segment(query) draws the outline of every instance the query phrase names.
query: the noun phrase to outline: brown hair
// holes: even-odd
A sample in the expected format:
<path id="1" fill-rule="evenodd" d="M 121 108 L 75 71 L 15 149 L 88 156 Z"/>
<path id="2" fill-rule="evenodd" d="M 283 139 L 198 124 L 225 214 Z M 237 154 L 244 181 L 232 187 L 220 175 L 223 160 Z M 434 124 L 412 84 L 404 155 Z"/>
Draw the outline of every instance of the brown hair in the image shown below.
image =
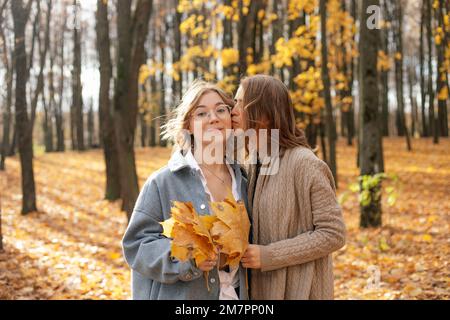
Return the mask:
<path id="1" fill-rule="evenodd" d="M 282 81 L 272 76 L 264 75 L 254 75 L 243 79 L 240 83 L 244 92 L 243 99 L 243 104 L 247 120 L 247 128 L 256 129 L 264 128 L 260 125 L 266 120 L 269 126 L 265 129 L 279 129 L 279 145 L 281 149 L 288 149 L 300 146 L 310 148 L 303 130 L 297 127 L 294 112 L 292 101 L 287 87 Z"/>

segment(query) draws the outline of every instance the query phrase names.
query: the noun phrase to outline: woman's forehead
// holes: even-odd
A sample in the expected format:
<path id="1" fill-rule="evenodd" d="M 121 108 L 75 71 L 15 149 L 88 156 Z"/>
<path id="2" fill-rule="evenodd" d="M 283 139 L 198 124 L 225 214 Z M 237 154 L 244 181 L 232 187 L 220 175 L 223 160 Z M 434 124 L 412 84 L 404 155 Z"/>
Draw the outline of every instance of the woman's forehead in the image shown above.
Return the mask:
<path id="1" fill-rule="evenodd" d="M 211 91 L 201 95 L 203 96 L 199 99 L 196 107 L 216 106 L 219 105 L 226 103 L 224 101 L 218 93 Z"/>

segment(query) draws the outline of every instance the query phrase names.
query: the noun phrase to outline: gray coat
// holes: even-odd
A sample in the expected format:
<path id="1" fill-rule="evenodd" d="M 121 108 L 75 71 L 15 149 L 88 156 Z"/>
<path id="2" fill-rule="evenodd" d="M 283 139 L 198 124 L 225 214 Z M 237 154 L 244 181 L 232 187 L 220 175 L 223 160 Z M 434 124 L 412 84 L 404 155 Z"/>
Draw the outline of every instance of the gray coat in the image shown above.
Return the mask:
<path id="1" fill-rule="evenodd" d="M 181 152 L 177 151 L 173 155 L 167 165 L 151 175 L 144 185 L 136 202 L 132 216 L 122 241 L 123 251 L 125 259 L 132 270 L 132 297 L 136 300 L 163 300 L 172 299 L 189 300 L 193 299 L 206 300 L 218 300 L 220 287 L 218 273 L 216 268 L 209 272 L 208 279 L 210 290 L 209 293 L 203 273 L 190 261 L 182 262 L 170 257 L 170 240 L 161 234 L 163 230 L 159 223 L 170 218 L 171 200 L 191 202 L 198 213 L 205 215 L 209 215 L 208 197 L 203 187 L 199 174 L 187 164 Z M 237 187 L 248 210 L 247 193 L 247 180 L 238 164 L 230 164 L 234 171 L 236 179 Z M 240 290 L 239 299 L 248 299 L 248 292 L 246 286 L 246 269 L 240 265 L 239 270 Z"/>

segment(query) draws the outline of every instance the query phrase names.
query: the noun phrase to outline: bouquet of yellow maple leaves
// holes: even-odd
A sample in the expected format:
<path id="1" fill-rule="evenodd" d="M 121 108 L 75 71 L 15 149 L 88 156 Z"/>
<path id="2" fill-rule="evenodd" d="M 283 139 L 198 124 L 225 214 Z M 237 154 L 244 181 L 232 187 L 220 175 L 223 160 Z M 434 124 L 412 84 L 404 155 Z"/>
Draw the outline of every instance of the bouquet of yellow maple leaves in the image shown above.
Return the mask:
<path id="1" fill-rule="evenodd" d="M 224 266 L 228 265 L 233 268 L 238 265 L 249 244 L 248 240 L 250 228 L 250 223 L 244 203 L 235 201 L 228 198 L 221 202 L 211 202 L 212 215 L 198 215 L 191 202 L 184 202 L 174 201 L 171 211 L 171 218 L 161 222 L 163 229 L 163 235 L 172 239 L 171 244 L 171 256 L 181 261 L 186 261 L 193 258 L 197 266 L 206 260 L 211 259 L 219 253 L 226 254 L 226 261 Z"/>

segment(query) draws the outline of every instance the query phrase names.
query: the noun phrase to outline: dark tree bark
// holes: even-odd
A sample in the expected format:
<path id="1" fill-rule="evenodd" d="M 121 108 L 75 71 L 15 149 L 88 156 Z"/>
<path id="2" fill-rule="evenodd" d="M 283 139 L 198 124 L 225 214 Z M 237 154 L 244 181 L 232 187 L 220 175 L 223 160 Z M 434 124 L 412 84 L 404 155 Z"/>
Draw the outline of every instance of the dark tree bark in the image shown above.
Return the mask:
<path id="1" fill-rule="evenodd" d="M 111 60 L 108 12 L 108 3 L 102 0 L 98 0 L 96 18 L 97 48 L 99 56 L 100 68 L 99 112 L 99 123 L 103 147 L 103 151 L 106 169 L 105 199 L 112 201 L 120 198 L 120 187 L 119 164 L 113 118 L 113 111 L 110 96 L 110 86 L 112 75 L 112 64 Z"/>
<path id="2" fill-rule="evenodd" d="M 60 65 L 59 85 L 58 91 L 59 99 L 57 105 L 55 102 L 54 115 L 56 131 L 56 141 L 57 139 L 56 148 L 56 152 L 65 152 L 64 124 L 63 117 L 63 112 L 62 105 L 63 107 L 64 84 L 64 37 L 65 27 L 62 27 L 61 33 L 59 41 L 59 60 Z"/>
<path id="3" fill-rule="evenodd" d="M 152 114 L 152 118 L 149 124 L 150 137 L 149 142 L 149 146 L 151 147 L 155 147 L 157 142 L 156 135 L 156 121 L 155 116 L 154 118 Z M 150 86 L 151 94 L 154 95 L 157 91 L 156 75 L 152 75 L 151 77 L 150 75 Z"/>
<path id="4" fill-rule="evenodd" d="M 7 156 L 11 157 L 15 155 L 17 147 L 17 142 L 18 138 L 17 133 L 17 126 L 14 119 L 13 124 L 13 133 L 12 142 L 9 150 L 8 151 Z M 15 66 L 15 63 L 14 64 Z"/>
<path id="5" fill-rule="evenodd" d="M 411 135 L 414 137 L 417 127 L 418 120 L 416 96 L 414 94 L 414 86 L 416 83 L 416 76 L 414 68 L 415 66 L 414 60 L 411 66 L 408 67 L 408 82 L 409 96 L 411 108 L 411 117 L 412 121 L 411 130 Z"/>
<path id="6" fill-rule="evenodd" d="M 223 21 L 223 40 L 222 38 L 223 44 L 223 48 L 232 48 L 233 46 L 233 36 L 232 19 L 228 19 L 226 17 Z M 224 5 L 229 6 L 231 6 L 231 0 L 224 0 Z"/>
<path id="7" fill-rule="evenodd" d="M 448 67 L 444 66 L 445 58 L 445 48 L 447 48 L 447 37 L 445 31 L 444 32 L 445 37 L 440 37 L 442 38 L 440 43 L 435 43 L 436 45 L 437 62 L 436 66 L 437 82 L 436 86 L 437 88 L 436 92 L 439 94 L 441 90 L 448 89 L 447 85 L 448 73 Z M 439 132 L 440 136 L 445 137 L 449 137 L 448 119 L 447 106 L 448 98 L 446 99 L 438 98 L 438 120 Z M 445 30 L 446 27 L 444 23 L 444 4 L 443 0 L 438 0 L 439 7 L 435 9 L 436 20 L 439 27 L 443 30 Z"/>
<path id="8" fill-rule="evenodd" d="M 146 147 L 147 145 L 147 134 L 148 130 L 145 118 L 146 113 L 139 113 L 139 118 L 141 134 L 140 137 L 140 143 L 141 147 Z"/>
<path id="9" fill-rule="evenodd" d="M 0 41 L 2 41 L 3 57 L 3 63 L 6 70 L 5 78 L 7 86 L 7 94 L 6 109 L 3 114 L 3 139 L 1 148 L 0 153 L 0 170 L 5 170 L 5 162 L 6 152 L 8 148 L 9 142 L 9 131 L 11 119 L 11 104 L 10 100 L 12 95 L 12 76 L 11 71 L 12 69 L 9 60 L 9 52 L 6 45 L 6 38 L 4 34 L 3 17 L 3 13 L 5 8 L 8 1 L 1 2 L 0 11 Z M 3 252 L 2 218 L 2 204 L 0 198 L 0 252 Z"/>
<path id="10" fill-rule="evenodd" d="M 327 40 L 326 19 L 327 15 L 326 6 L 326 0 L 320 0 L 321 33 L 321 55 L 322 59 L 321 68 L 321 74 L 324 87 L 323 93 L 326 107 L 326 129 L 329 152 L 329 157 L 327 162 L 332 172 L 337 187 L 338 183 L 337 178 L 336 153 L 336 134 L 335 121 L 333 115 L 330 87 L 331 87 L 328 69 L 328 61 Z"/>
<path id="11" fill-rule="evenodd" d="M 128 0 L 122 0 L 117 2 L 117 8 L 118 18 L 117 22 L 118 42 L 118 49 L 117 76 L 115 84 L 114 105 L 114 119 L 119 157 L 121 196 L 123 201 L 122 208 L 127 214 L 128 218 L 130 218 L 139 190 L 136 168 L 134 150 L 134 140 L 137 118 L 138 77 L 139 69 L 145 59 L 144 43 L 148 33 L 148 25 L 152 9 L 152 1 L 148 1 L 138 0 L 133 15 L 131 7 L 132 1 Z"/>
<path id="12" fill-rule="evenodd" d="M 54 77 L 53 66 L 54 66 L 57 53 L 57 47 L 58 46 L 54 45 L 49 48 L 50 69 L 48 73 L 48 77 L 47 82 L 49 95 L 48 104 L 46 101 L 45 96 L 46 95 L 42 94 L 42 98 L 44 109 L 44 120 L 43 122 L 44 138 L 45 152 L 52 152 L 55 150 L 53 142 L 53 130 L 54 132 L 53 123 L 53 116 L 55 112 L 56 104 L 55 96 Z"/>
<path id="13" fill-rule="evenodd" d="M 72 79 L 72 84 L 73 106 L 74 109 L 73 114 L 74 118 L 73 123 L 75 126 L 75 131 L 74 135 L 76 138 L 76 150 L 81 151 L 85 151 L 84 132 L 83 109 L 82 93 L 81 74 L 81 43 L 79 26 L 78 25 L 79 5 L 77 0 L 74 0 L 73 5 L 75 9 L 74 18 L 75 20 L 73 32 L 74 49 Z"/>
<path id="14" fill-rule="evenodd" d="M 159 89 L 160 97 L 159 105 L 160 109 L 160 117 L 161 121 L 160 125 L 163 125 L 166 120 L 166 116 L 167 114 L 166 110 L 165 91 L 165 87 L 164 66 L 162 71 L 160 69 L 159 76 L 159 81 L 160 91 Z M 165 42 L 166 24 L 164 20 L 160 22 L 159 31 L 159 44 L 161 64 L 163 67 L 165 64 L 165 56 L 166 40 Z M 160 139 L 158 144 L 162 147 L 166 147 L 168 142 L 164 139 Z"/>
<path id="15" fill-rule="evenodd" d="M 248 11 L 245 15 L 243 11 L 244 5 L 243 0 L 239 0 L 238 6 L 239 10 L 238 35 L 239 33 L 238 41 L 239 61 L 238 65 L 239 69 L 239 77 L 245 76 L 247 69 L 248 65 L 246 60 L 248 48 L 254 49 L 254 40 L 255 40 L 253 36 L 255 27 L 255 22 L 257 18 L 257 10 L 259 1 L 255 0 L 250 0 L 250 4 L 248 8 Z"/>
<path id="16" fill-rule="evenodd" d="M 43 95 L 41 98 L 44 110 L 44 118 L 42 123 L 44 135 L 44 140 L 45 152 L 52 152 L 53 150 L 53 128 L 51 114 L 52 113 L 50 101 L 48 103 Z"/>
<path id="17" fill-rule="evenodd" d="M 360 52 L 359 74 L 360 92 L 360 115 L 359 152 L 360 176 L 373 175 L 382 171 L 380 167 L 380 158 L 382 155 L 381 130 L 379 126 L 378 76 L 377 65 L 380 38 L 378 29 L 368 29 L 366 23 L 361 23 L 359 50 Z M 361 205 L 360 226 L 364 228 L 369 227 L 377 227 L 381 225 L 381 196 L 377 201 L 373 200 L 366 206 Z M 361 0 L 360 21 L 366 21 L 370 16 L 366 13 L 368 7 L 372 5 L 379 5 L 379 0 Z M 371 193 L 372 199 L 374 199 L 376 193 L 380 191 L 380 187 L 371 189 Z"/>
<path id="18" fill-rule="evenodd" d="M 30 120 L 32 133 L 33 131 L 36 116 L 36 112 L 38 101 L 44 89 L 44 69 L 46 64 L 47 58 L 47 54 L 49 50 L 50 42 L 50 28 L 51 18 L 52 4 L 52 0 L 47 0 L 47 8 L 46 21 L 44 35 L 43 44 L 40 36 L 36 39 L 38 40 L 39 62 L 39 73 L 37 79 L 37 83 L 31 103 L 31 115 Z"/>
<path id="19" fill-rule="evenodd" d="M 436 144 L 439 142 L 439 132 L 437 124 L 437 120 L 435 116 L 434 106 L 434 102 L 433 79 L 433 66 L 432 68 L 433 61 L 433 57 L 432 42 L 433 38 L 432 21 L 432 0 L 426 0 L 426 8 L 427 12 L 426 19 L 427 37 L 428 51 L 428 84 L 429 106 L 428 104 L 429 112 L 428 111 L 429 119 L 429 125 L 430 131 L 433 136 L 433 143 Z"/>
<path id="20" fill-rule="evenodd" d="M 381 83 L 380 85 L 381 89 L 381 115 L 382 135 L 387 137 L 389 134 L 389 101 L 388 97 L 389 93 L 389 89 L 388 85 L 389 79 L 389 70 L 382 70 L 380 75 Z M 387 26 L 381 30 L 381 39 L 382 49 L 389 58 L 389 41 L 390 27 Z M 388 0 L 383 0 L 383 6 L 386 22 L 391 22 L 391 17 L 388 6 Z"/>
<path id="21" fill-rule="evenodd" d="M 2 4 L 0 8 L 0 40 L 2 43 L 2 52 L 3 50 L 2 61 L 5 69 L 6 96 L 5 109 L 3 112 L 3 138 L 1 147 L 0 152 L 0 170 L 5 170 L 5 160 L 10 147 L 10 140 L 12 113 L 11 111 L 12 107 L 13 76 L 14 71 L 13 66 L 14 63 L 12 53 L 10 57 L 10 50 L 7 46 L 7 39 L 4 32 L 5 29 L 3 24 L 4 20 L 3 15 L 7 5 L 8 1 L 5 0 Z"/>
<path id="22" fill-rule="evenodd" d="M 346 128 L 347 144 L 349 146 L 353 145 L 353 139 L 355 135 L 355 116 L 354 109 L 355 111 L 354 104 L 355 99 L 353 96 L 352 103 L 349 110 L 345 114 L 345 125 L 348 127 Z M 352 57 L 350 64 L 348 67 L 349 77 L 348 75 L 349 81 L 348 86 L 349 86 L 347 95 L 352 96 L 354 79 L 355 69 L 355 59 Z M 356 9 L 356 0 L 351 0 L 350 7 L 350 13 L 354 20 L 355 25 L 357 18 Z M 353 37 L 353 41 L 356 41 L 354 35 Z"/>
<path id="23" fill-rule="evenodd" d="M 404 108 L 404 93 L 403 70 L 403 63 L 404 59 L 403 50 L 403 10 L 402 5 L 400 1 L 394 3 L 394 8 L 396 23 L 396 28 L 394 28 L 394 36 L 396 47 L 396 54 L 399 54 L 399 57 L 396 57 L 395 62 L 396 93 L 397 95 L 397 107 L 396 120 L 398 132 L 398 136 L 406 136 L 407 150 L 411 152 L 411 144 L 409 131 L 406 124 L 406 120 Z"/>
<path id="24" fill-rule="evenodd" d="M 424 38 L 425 20 L 426 6 L 425 2 L 428 0 L 423 0 L 421 9 L 420 32 L 419 57 L 420 61 L 420 73 L 421 107 L 421 120 L 422 128 L 421 137 L 427 137 L 429 136 L 427 120 L 425 109 L 426 99 L 426 92 L 425 81 L 424 66 L 425 62 L 424 55 Z"/>
<path id="25" fill-rule="evenodd" d="M 283 36 L 283 4 L 278 1 L 272 1 L 272 10 L 277 16 L 276 20 L 273 21 L 271 25 L 272 30 L 271 35 L 271 42 L 269 46 L 269 51 L 271 56 L 276 53 L 276 49 L 275 45 L 278 39 Z M 276 70 L 272 63 L 271 66 L 271 75 L 278 75 L 283 82 L 282 73 L 280 69 Z"/>
<path id="26" fill-rule="evenodd" d="M 22 0 L 11 1 L 14 24 L 14 35 L 15 43 L 14 50 L 16 78 L 15 93 L 15 113 L 17 129 L 18 145 L 20 155 L 22 184 L 22 214 L 27 214 L 37 210 L 33 165 L 32 131 L 30 129 L 30 122 L 28 117 L 26 95 L 26 88 L 28 76 L 27 63 L 27 58 L 25 46 L 25 30 L 30 11 L 31 1 L 24 8 Z"/>
<path id="27" fill-rule="evenodd" d="M 95 130 L 94 114 L 93 105 L 93 101 L 91 101 L 89 107 L 87 123 L 88 135 L 88 147 L 92 149 L 93 148 L 95 147 L 95 140 L 94 142 Z"/>
<path id="28" fill-rule="evenodd" d="M 174 35 L 174 47 L 172 51 L 173 57 L 173 63 L 180 61 L 181 57 L 182 50 L 181 43 L 181 34 L 179 28 L 180 23 L 181 25 L 182 17 L 182 13 L 177 11 L 179 0 L 174 0 L 174 5 L 175 11 L 173 15 L 173 24 L 172 28 Z M 172 92 L 173 98 L 175 103 L 172 105 L 177 105 L 181 99 L 182 95 L 182 89 L 183 75 L 181 71 L 178 71 L 179 79 L 173 79 L 172 84 Z"/>

